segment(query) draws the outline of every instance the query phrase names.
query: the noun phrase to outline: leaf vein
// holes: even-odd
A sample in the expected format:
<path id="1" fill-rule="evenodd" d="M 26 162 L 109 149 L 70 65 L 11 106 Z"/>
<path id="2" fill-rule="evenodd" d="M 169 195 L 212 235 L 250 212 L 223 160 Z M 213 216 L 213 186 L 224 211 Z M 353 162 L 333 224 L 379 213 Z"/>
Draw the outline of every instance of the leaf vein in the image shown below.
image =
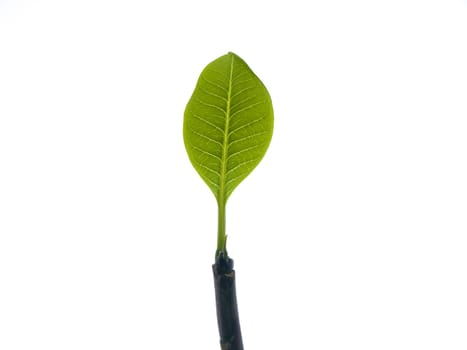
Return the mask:
<path id="1" fill-rule="evenodd" d="M 208 70 L 219 75 L 224 78 L 224 79 L 228 81 L 230 78 L 222 72 L 216 70 L 211 68 L 208 69 Z"/>
<path id="2" fill-rule="evenodd" d="M 233 182 L 242 177 L 245 177 L 245 174 L 242 174 L 238 175 L 232 178 L 226 182 L 226 186 L 230 185 Z"/>
<path id="3" fill-rule="evenodd" d="M 261 144 L 258 144 L 253 146 L 234 152 L 230 154 L 229 155 L 227 159 L 228 160 L 234 156 L 235 156 L 242 153 L 247 152 L 253 149 L 257 148 L 261 146 Z"/>
<path id="4" fill-rule="evenodd" d="M 240 142 L 245 141 L 245 140 L 253 138 L 257 136 L 258 136 L 269 133 L 267 132 L 269 131 L 264 131 L 256 133 L 255 133 L 251 135 L 246 136 L 239 139 L 237 139 L 233 141 L 229 144 L 229 148 L 234 144 Z"/>
<path id="5" fill-rule="evenodd" d="M 256 96 L 250 96 L 246 98 L 245 98 L 242 100 L 234 104 L 237 106 L 244 104 L 246 102 L 248 102 L 257 98 Z M 249 106 L 248 104 L 247 106 Z"/>
<path id="6" fill-rule="evenodd" d="M 245 71 L 239 74 L 233 79 L 233 83 L 237 82 L 235 81 L 237 80 L 245 75 L 249 74 L 251 72 L 247 71 Z M 249 78 L 252 79 L 254 78 Z"/>
<path id="7" fill-rule="evenodd" d="M 209 91 L 205 89 L 200 87 L 200 90 L 204 93 L 213 97 L 215 97 L 222 100 L 222 101 L 227 102 L 227 99 L 226 98 L 215 93 Z"/>
<path id="8" fill-rule="evenodd" d="M 214 128 L 221 132 L 223 134 L 224 134 L 224 130 L 218 126 L 211 122 L 207 120 L 195 113 L 192 113 L 193 117 L 197 119 Z"/>
<path id="9" fill-rule="evenodd" d="M 198 132 L 190 128 L 189 130 L 194 134 L 202 138 L 206 139 L 219 145 L 222 147 L 223 147 L 223 144 L 220 142 L 212 138 Z"/>
<path id="10" fill-rule="evenodd" d="M 222 108 L 214 104 L 212 104 L 205 102 L 198 98 L 196 98 L 196 101 L 201 104 L 208 107 L 214 108 L 220 111 L 224 114 L 224 116 L 226 115 L 226 111 Z"/>
<path id="11" fill-rule="evenodd" d="M 193 145 L 192 148 L 202 153 L 215 158 L 221 161 L 223 160 L 219 157 L 219 156 L 215 154 L 202 149 L 198 147 Z"/>
<path id="12" fill-rule="evenodd" d="M 203 76 L 201 76 L 204 81 L 211 85 L 220 89 L 226 93 L 228 92 L 226 88 L 219 84 L 215 83 L 215 82 L 210 80 Z"/>
<path id="13" fill-rule="evenodd" d="M 249 110 L 257 106 L 258 105 L 262 104 L 266 101 L 264 100 L 257 102 L 240 109 L 231 114 L 230 118 L 232 119 L 234 116 L 238 114 L 247 110 Z M 244 100 L 243 102 L 245 102 Z"/>
<path id="14" fill-rule="evenodd" d="M 251 78 L 250 78 L 237 82 L 236 82 L 235 86 L 237 86 L 241 84 L 247 83 L 256 79 L 253 77 Z"/>
<path id="15" fill-rule="evenodd" d="M 229 137 L 230 136 L 240 130 L 250 126 L 264 119 L 265 117 L 265 115 L 262 116 L 248 123 L 238 127 L 233 130 L 232 129 L 229 133 Z"/>
<path id="16" fill-rule="evenodd" d="M 210 183 L 217 188 L 219 188 L 219 184 L 218 184 L 212 180 L 208 177 L 206 176 L 202 176 L 202 178 Z"/>
<path id="17" fill-rule="evenodd" d="M 198 166 L 202 167 L 202 168 L 211 172 L 220 177 L 220 173 L 217 171 L 213 169 L 212 169 L 205 165 L 199 162 L 197 162 Z"/>
<path id="18" fill-rule="evenodd" d="M 256 88 L 256 86 L 251 86 L 244 88 L 237 92 L 231 97 L 232 99 L 247 91 L 251 90 Z"/>
<path id="19" fill-rule="evenodd" d="M 244 161 L 240 163 L 234 167 L 230 169 L 226 172 L 226 177 L 228 177 L 228 175 L 237 169 L 241 167 L 251 163 L 254 162 L 258 161 L 261 157 L 257 157 L 255 158 L 250 160 Z"/>

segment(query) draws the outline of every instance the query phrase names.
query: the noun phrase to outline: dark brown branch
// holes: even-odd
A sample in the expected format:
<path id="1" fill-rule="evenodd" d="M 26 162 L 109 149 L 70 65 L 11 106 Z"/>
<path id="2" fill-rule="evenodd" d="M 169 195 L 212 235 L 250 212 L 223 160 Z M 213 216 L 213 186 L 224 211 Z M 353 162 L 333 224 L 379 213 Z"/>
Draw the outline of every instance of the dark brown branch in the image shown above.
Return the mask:
<path id="1" fill-rule="evenodd" d="M 243 350 L 243 346 L 236 297 L 235 272 L 233 269 L 233 260 L 220 251 L 217 255 L 215 263 L 212 267 L 214 276 L 216 303 L 217 316 L 221 348 L 223 350 Z"/>

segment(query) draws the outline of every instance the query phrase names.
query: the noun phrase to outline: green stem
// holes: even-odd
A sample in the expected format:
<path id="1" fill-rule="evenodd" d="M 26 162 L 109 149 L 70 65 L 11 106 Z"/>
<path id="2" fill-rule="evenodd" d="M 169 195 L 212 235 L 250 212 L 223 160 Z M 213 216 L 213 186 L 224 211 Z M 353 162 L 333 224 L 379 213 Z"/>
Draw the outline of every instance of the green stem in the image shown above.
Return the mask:
<path id="1" fill-rule="evenodd" d="M 227 256 L 226 245 L 226 232 L 225 225 L 226 217 L 225 212 L 226 202 L 221 198 L 218 202 L 218 230 L 217 247 L 216 256 L 218 256 L 221 252 L 226 256 Z"/>

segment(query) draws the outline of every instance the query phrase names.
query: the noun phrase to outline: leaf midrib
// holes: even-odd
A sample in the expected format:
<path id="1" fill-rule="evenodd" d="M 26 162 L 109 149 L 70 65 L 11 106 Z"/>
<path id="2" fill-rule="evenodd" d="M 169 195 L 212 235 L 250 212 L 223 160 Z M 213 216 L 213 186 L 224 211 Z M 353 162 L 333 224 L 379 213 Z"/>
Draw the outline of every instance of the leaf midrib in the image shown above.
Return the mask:
<path id="1" fill-rule="evenodd" d="M 219 204 L 224 205 L 226 200 L 225 195 L 226 192 L 225 189 L 227 166 L 228 154 L 229 130 L 230 116 L 230 110 L 232 89 L 233 73 L 234 56 L 235 55 L 231 54 L 231 61 L 229 77 L 229 85 L 227 93 L 226 108 L 225 118 L 224 131 L 223 149 L 221 163 L 221 170 L 219 188 Z"/>

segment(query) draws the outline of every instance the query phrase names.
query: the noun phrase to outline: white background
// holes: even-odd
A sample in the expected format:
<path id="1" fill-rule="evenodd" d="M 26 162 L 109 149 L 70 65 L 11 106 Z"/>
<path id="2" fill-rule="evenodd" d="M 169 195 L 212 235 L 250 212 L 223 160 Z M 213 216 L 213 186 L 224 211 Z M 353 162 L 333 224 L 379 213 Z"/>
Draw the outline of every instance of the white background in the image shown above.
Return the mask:
<path id="1" fill-rule="evenodd" d="M 229 50 L 241 55 L 268 87 L 275 107 L 275 131 L 269 151 L 257 169 L 238 187 L 229 201 L 227 225 L 229 252 L 236 262 L 240 314 L 246 349 L 374 350 L 467 349 L 467 5 L 463 0 L 323 1 L 107 1 L 103 0 L 61 1 L 0 0 L 0 350 L 219 349 L 211 269 L 216 243 L 217 215 L 214 197 L 190 165 L 182 141 L 183 111 L 203 67 Z"/>

